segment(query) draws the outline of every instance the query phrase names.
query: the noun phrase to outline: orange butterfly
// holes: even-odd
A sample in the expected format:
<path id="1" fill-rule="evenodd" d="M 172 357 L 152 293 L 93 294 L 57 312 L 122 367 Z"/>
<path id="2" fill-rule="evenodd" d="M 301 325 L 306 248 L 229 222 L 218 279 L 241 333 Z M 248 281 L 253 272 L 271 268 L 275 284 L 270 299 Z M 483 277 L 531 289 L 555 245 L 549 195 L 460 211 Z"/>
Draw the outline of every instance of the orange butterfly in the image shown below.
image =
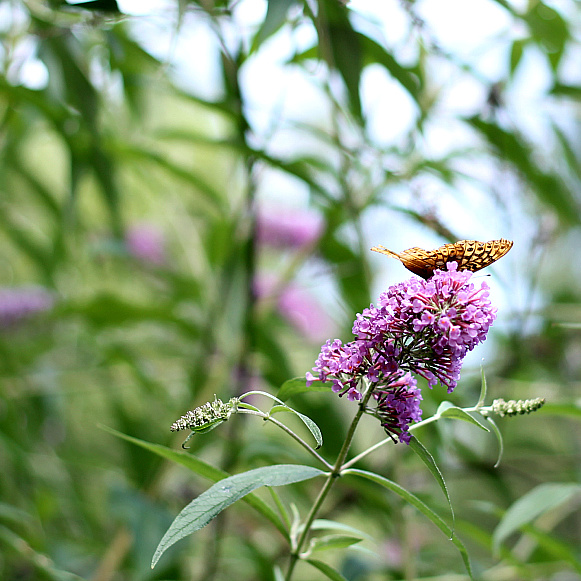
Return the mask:
<path id="1" fill-rule="evenodd" d="M 507 253 L 513 247 L 513 242 L 505 239 L 487 241 L 486 243 L 473 240 L 464 240 L 443 245 L 437 249 L 428 251 L 418 247 L 412 247 L 398 254 L 382 246 L 374 247 L 370 250 L 382 253 L 400 260 L 407 269 L 425 279 L 431 278 L 435 270 L 443 269 L 448 262 L 456 261 L 458 265 L 458 271 L 467 270 L 475 272 L 495 262 Z"/>

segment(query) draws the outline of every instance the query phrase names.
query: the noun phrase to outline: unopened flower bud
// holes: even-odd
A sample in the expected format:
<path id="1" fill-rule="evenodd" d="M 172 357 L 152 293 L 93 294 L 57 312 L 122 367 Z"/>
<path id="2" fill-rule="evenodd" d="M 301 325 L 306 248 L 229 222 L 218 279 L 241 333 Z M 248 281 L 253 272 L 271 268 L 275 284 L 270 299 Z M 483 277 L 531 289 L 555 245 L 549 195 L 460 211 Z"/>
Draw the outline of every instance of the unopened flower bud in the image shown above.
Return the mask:
<path id="1" fill-rule="evenodd" d="M 500 398 L 493 401 L 492 406 L 492 411 L 502 417 L 507 416 L 512 416 L 526 414 L 533 412 L 541 408 L 545 402 L 545 398 L 538 398 L 526 400 L 512 400 L 506 401 Z"/>
<path id="2" fill-rule="evenodd" d="M 223 422 L 228 420 L 231 414 L 236 412 L 238 402 L 238 398 L 231 398 L 226 404 L 215 396 L 214 402 L 208 402 L 188 412 L 171 425 L 171 431 L 190 430 L 197 432 L 201 432 L 208 431 Z"/>

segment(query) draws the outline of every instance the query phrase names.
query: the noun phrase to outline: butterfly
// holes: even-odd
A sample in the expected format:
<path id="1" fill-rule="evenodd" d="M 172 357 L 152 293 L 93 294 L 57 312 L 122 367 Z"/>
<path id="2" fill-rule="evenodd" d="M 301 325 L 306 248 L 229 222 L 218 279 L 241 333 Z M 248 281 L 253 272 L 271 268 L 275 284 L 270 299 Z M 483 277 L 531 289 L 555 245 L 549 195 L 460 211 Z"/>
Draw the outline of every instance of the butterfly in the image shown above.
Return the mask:
<path id="1" fill-rule="evenodd" d="M 370 250 L 382 253 L 400 260 L 407 269 L 425 279 L 431 278 L 435 270 L 444 268 L 447 263 L 454 261 L 458 263 L 458 271 L 467 270 L 475 272 L 488 266 L 502 257 L 513 247 L 513 241 L 502 239 L 485 242 L 481 242 L 473 240 L 462 240 L 455 243 L 445 244 L 434 250 L 427 250 L 417 247 L 412 247 L 398 254 L 382 246 L 374 247 Z"/>

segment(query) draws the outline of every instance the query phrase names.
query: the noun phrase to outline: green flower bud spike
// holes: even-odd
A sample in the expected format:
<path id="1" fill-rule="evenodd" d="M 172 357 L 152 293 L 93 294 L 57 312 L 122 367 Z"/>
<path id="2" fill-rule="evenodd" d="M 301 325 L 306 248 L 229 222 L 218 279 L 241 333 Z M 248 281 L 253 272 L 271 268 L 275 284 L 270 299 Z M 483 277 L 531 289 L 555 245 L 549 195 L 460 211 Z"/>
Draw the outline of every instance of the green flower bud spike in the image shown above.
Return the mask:
<path id="1" fill-rule="evenodd" d="M 187 449 L 185 445 L 194 434 L 203 434 L 212 430 L 222 423 L 228 420 L 232 413 L 237 413 L 239 400 L 238 398 L 231 398 L 226 404 L 215 396 L 214 402 L 208 402 L 188 412 L 173 423 L 171 427 L 171 431 L 192 430 L 192 432 L 182 444 L 182 448 Z"/>
<path id="2" fill-rule="evenodd" d="M 493 413 L 495 413 L 501 417 L 508 416 L 513 416 L 527 414 L 535 411 L 541 408 L 545 403 L 545 398 L 538 398 L 526 400 L 512 400 L 506 401 L 501 398 L 493 401 L 491 408 Z"/>

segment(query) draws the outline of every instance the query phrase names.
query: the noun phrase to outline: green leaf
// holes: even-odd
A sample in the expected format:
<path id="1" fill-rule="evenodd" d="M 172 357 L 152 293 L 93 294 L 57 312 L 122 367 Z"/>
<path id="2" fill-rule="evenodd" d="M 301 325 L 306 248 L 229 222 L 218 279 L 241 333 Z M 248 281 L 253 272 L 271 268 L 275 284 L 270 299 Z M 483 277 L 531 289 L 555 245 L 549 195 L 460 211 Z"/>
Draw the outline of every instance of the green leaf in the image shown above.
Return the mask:
<path id="1" fill-rule="evenodd" d="M 421 500 L 413 494 L 398 484 L 380 475 L 359 469 L 348 469 L 343 472 L 344 475 L 351 474 L 369 479 L 375 482 L 397 494 L 407 502 L 416 508 L 450 538 L 459 551 L 464 562 L 467 571 L 471 579 L 474 579 L 468 554 L 466 548 L 446 522 Z"/>
<path id="2" fill-rule="evenodd" d="M 317 443 L 317 449 L 321 447 L 323 443 L 322 433 L 316 423 L 307 416 L 295 410 L 283 402 L 278 398 L 269 393 L 257 390 L 245 393 L 242 397 L 254 394 L 259 394 L 269 398 L 281 404 L 280 406 L 274 406 L 270 411 L 271 414 L 284 411 L 293 413 L 299 417 L 307 427 L 313 436 Z"/>
<path id="3" fill-rule="evenodd" d="M 462 420 L 477 426 L 484 430 L 484 431 L 489 432 L 490 430 L 484 425 L 467 412 L 461 408 L 455 406 L 449 402 L 442 402 L 439 407 L 437 413 L 442 417 L 455 419 Z"/>
<path id="4" fill-rule="evenodd" d="M 300 376 L 288 380 L 283 383 L 277 392 L 277 396 L 280 400 L 285 401 L 291 398 L 295 395 L 306 392 L 328 392 L 332 393 L 332 389 L 329 383 L 325 384 L 318 380 L 313 382 L 311 386 L 306 386 L 306 380 L 304 376 Z"/>
<path id="5" fill-rule="evenodd" d="M 418 68 L 407 68 L 398 63 L 391 53 L 371 38 L 360 33 L 359 39 L 364 51 L 365 64 L 377 63 L 385 68 L 396 81 L 398 81 L 414 100 L 418 105 L 421 100 L 421 92 L 422 86 L 420 74 L 422 69 Z"/>
<path id="6" fill-rule="evenodd" d="M 494 466 L 495 468 L 499 466 L 501 461 L 504 449 L 504 444 L 502 434 L 498 427 L 494 421 L 491 417 L 487 416 L 486 419 L 490 425 L 494 434 L 495 434 L 499 444 L 499 450 L 497 460 Z"/>
<path id="7" fill-rule="evenodd" d="M 195 473 L 212 481 L 216 482 L 229 477 L 230 474 L 209 464 L 189 453 L 174 450 L 160 445 L 147 442 L 143 440 L 132 437 L 105 426 L 101 425 L 99 427 L 104 430 L 115 436 L 137 445 L 166 459 L 181 465 Z M 278 516 L 267 504 L 258 497 L 252 494 L 250 494 L 244 497 L 243 501 L 252 507 L 274 525 L 283 536 L 287 537 L 287 533 Z"/>
<path id="8" fill-rule="evenodd" d="M 553 86 L 550 92 L 551 94 L 559 96 L 571 98 L 575 100 L 581 100 L 581 87 L 577 85 L 570 85 L 562 84 L 557 82 Z"/>
<path id="9" fill-rule="evenodd" d="M 318 18 L 313 22 L 319 35 L 319 47 L 330 68 L 335 68 L 343 78 L 349 97 L 351 111 L 356 118 L 362 119 L 362 115 L 359 88 L 363 62 L 360 40 L 360 36 L 352 27 L 348 17 L 348 8 L 336 0 L 321 0 L 318 4 Z"/>
<path id="10" fill-rule="evenodd" d="M 555 210 L 564 224 L 572 225 L 580 223 L 580 211 L 575 196 L 558 175 L 542 170 L 535 159 L 535 151 L 515 133 L 506 131 L 495 124 L 474 117 L 466 120 L 466 121 L 481 133 L 487 140 L 499 158 L 513 165 L 536 193 L 540 201 Z"/>
<path id="11" fill-rule="evenodd" d="M 223 479 L 195 499 L 180 512 L 160 542 L 153 556 L 152 563 L 152 569 L 167 549 L 181 539 L 205 526 L 222 511 L 236 501 L 258 488 L 264 486 L 279 486 L 302 481 L 324 474 L 321 470 L 309 466 L 293 465 L 273 465 L 252 470 Z"/>
<path id="12" fill-rule="evenodd" d="M 62 219 L 62 212 L 58 200 L 58 195 L 52 192 L 48 184 L 39 179 L 30 171 L 25 163 L 21 159 L 20 155 L 5 146 L 5 151 L 6 163 L 10 169 L 19 175 L 30 189 L 35 196 L 39 203 L 51 216 L 57 220 Z"/>
<path id="13" fill-rule="evenodd" d="M 193 186 L 203 195 L 203 198 L 213 210 L 222 211 L 221 196 L 220 192 L 197 172 L 179 165 L 168 159 L 159 153 L 134 144 L 120 143 L 116 143 L 114 153 L 127 160 L 132 160 L 141 165 L 154 164 L 168 173 L 168 174 Z"/>
<path id="14" fill-rule="evenodd" d="M 542 549 L 553 556 L 556 561 L 563 561 L 569 564 L 575 570 L 581 574 L 581 562 L 578 557 L 578 548 L 570 546 L 569 544 L 555 537 L 554 533 L 547 533 L 538 529 L 531 525 L 523 525 L 522 529 L 529 537 L 533 538 Z"/>
<path id="15" fill-rule="evenodd" d="M 493 548 L 495 553 L 505 539 L 523 526 L 530 523 L 541 515 L 554 509 L 563 503 L 568 502 L 576 495 L 581 494 L 581 485 L 574 483 L 544 483 L 534 488 L 510 506 L 493 533 Z"/>
<path id="16" fill-rule="evenodd" d="M 488 553 L 492 543 L 492 536 L 477 518 L 471 521 L 461 520 L 456 520 L 456 529 L 462 532 L 464 538 L 468 538 L 474 543 L 478 545 Z M 530 576 L 527 570 L 527 565 L 517 558 L 514 553 L 506 548 L 502 547 L 499 554 L 505 563 L 515 567 L 516 571 L 513 577 L 520 579 L 525 579 Z M 491 508 L 484 511 L 487 516 L 495 510 Z"/>
<path id="17" fill-rule="evenodd" d="M 485 374 L 483 365 L 481 365 L 481 388 L 477 406 L 482 406 L 486 400 L 487 390 L 487 386 Z"/>
<path id="18" fill-rule="evenodd" d="M 76 10 L 81 9 L 99 12 L 102 12 L 116 14 L 122 14 L 117 3 L 117 0 L 85 0 L 87 1 L 77 2 L 73 4 L 69 4 L 67 7 L 72 10 Z"/>
<path id="19" fill-rule="evenodd" d="M 289 407 L 288 410 L 298 416 L 303 422 L 307 427 L 313 436 L 317 444 L 316 449 L 321 448 L 323 444 L 323 440 L 321 431 L 315 422 L 305 415 Z"/>
<path id="20" fill-rule="evenodd" d="M 296 0 L 268 0 L 267 12 L 265 18 L 253 40 L 250 53 L 255 52 L 263 42 L 282 27 L 286 20 L 287 14 L 291 6 L 296 3 Z"/>
<path id="21" fill-rule="evenodd" d="M 336 272 L 337 279 L 341 292 L 341 297 L 346 304 L 344 308 L 352 312 L 360 312 L 362 306 L 370 303 L 370 291 L 368 278 L 363 260 L 341 240 L 339 229 L 345 222 L 342 218 L 327 212 L 326 218 L 331 226 L 321 239 L 319 249 L 325 260 L 332 264 Z"/>
<path id="22" fill-rule="evenodd" d="M 566 134 L 556 123 L 551 123 L 552 129 L 560 144 L 564 155 L 564 159 L 570 171 L 575 175 L 577 179 L 581 179 L 581 162 L 578 155 L 576 144 L 573 145 Z M 581 323 L 573 324 L 573 328 L 581 328 Z"/>
<path id="23" fill-rule="evenodd" d="M 33 262 L 34 262 L 47 279 L 51 281 L 52 275 L 51 271 L 52 267 L 50 257 L 46 249 L 31 234 L 31 228 L 23 228 L 13 221 L 9 215 L 8 208 L 4 209 L 3 204 L 0 208 L 0 221 L 2 224 L 4 233 L 12 242 L 16 246 Z"/>
<path id="24" fill-rule="evenodd" d="M 415 436 L 412 436 L 409 444 L 411 449 L 417 454 L 431 472 L 441 488 L 447 500 L 450 511 L 451 512 L 452 522 L 454 522 L 454 513 L 451 501 L 447 487 L 442 474 L 437 465 L 433 457 L 430 453 Z"/>
<path id="25" fill-rule="evenodd" d="M 178 140 L 188 144 L 197 143 L 222 149 L 231 149 L 245 157 L 255 157 L 272 167 L 297 178 L 309 185 L 312 189 L 324 197 L 328 196 L 327 192 L 312 175 L 316 172 L 319 177 L 323 172 L 333 178 L 335 169 L 323 158 L 312 156 L 302 156 L 290 159 L 281 159 L 270 155 L 263 150 L 250 147 L 246 143 L 233 139 L 217 139 L 187 130 L 172 129 L 155 132 L 158 137 L 165 139 Z M 298 124 L 301 129 L 314 131 L 312 127 L 302 127 Z"/>
<path id="26" fill-rule="evenodd" d="M 261 355 L 261 372 L 265 379 L 274 385 L 278 385 L 293 373 L 290 366 L 288 350 L 284 348 L 280 341 L 280 337 L 275 331 L 275 326 L 266 321 L 262 321 L 254 325 L 254 334 L 255 348 Z"/>
<path id="27" fill-rule="evenodd" d="M 304 560 L 320 571 L 330 579 L 333 581 L 348 581 L 345 577 L 331 566 L 323 562 L 317 560 L 311 559 Z"/>
<path id="28" fill-rule="evenodd" d="M 24 523 L 29 524 L 34 524 L 34 518 L 30 514 L 23 510 L 14 506 L 4 502 L 0 502 L 0 521 L 4 522 L 24 524 Z"/>
<path id="29" fill-rule="evenodd" d="M 22 537 L 3 525 L 0 525 L 0 546 L 2 546 L 2 556 L 14 560 L 13 555 L 17 555 L 17 562 L 26 563 L 26 576 L 30 579 L 37 579 L 45 581 L 83 581 L 83 578 L 67 571 L 56 568 L 50 556 L 46 554 L 38 552 L 33 548 L 34 543 L 30 543 L 29 539 Z M 15 579 L 14 575 L 10 575 L 10 579 Z M 16 570 L 12 567 L 12 571 Z"/>
<path id="30" fill-rule="evenodd" d="M 566 43 L 570 36 L 567 24 L 558 12 L 545 4 L 539 0 L 530 3 L 528 12 L 523 16 L 523 20 L 527 23 L 531 31 L 533 38 L 541 47 L 547 56 L 553 70 L 556 71 L 564 51 Z"/>
<path id="31" fill-rule="evenodd" d="M 524 52 L 524 48 L 528 42 L 528 39 L 518 39 L 513 42 L 511 47 L 510 60 L 510 71 L 512 77 L 521 60 Z"/>
<path id="32" fill-rule="evenodd" d="M 371 541 L 374 539 L 368 534 L 354 527 L 338 522 L 325 519 L 316 519 L 311 526 L 311 530 L 332 530 L 341 532 L 346 533 L 350 533 L 357 536 L 357 537 Z"/>
<path id="33" fill-rule="evenodd" d="M 108 293 L 101 293 L 85 303 L 77 304 L 73 303 L 63 304 L 59 309 L 60 314 L 67 315 L 79 315 L 96 327 L 116 327 L 127 324 L 132 324 L 154 320 L 172 324 L 176 326 L 188 335 L 195 337 L 199 337 L 199 330 L 197 326 L 189 321 L 180 318 L 173 314 L 174 305 L 170 303 L 153 306 L 149 304 L 137 304 Z"/>
<path id="34" fill-rule="evenodd" d="M 335 549 L 343 549 L 361 542 L 362 538 L 353 537 L 345 535 L 329 535 L 324 537 L 316 538 L 312 544 L 311 548 L 312 552 Z"/>

